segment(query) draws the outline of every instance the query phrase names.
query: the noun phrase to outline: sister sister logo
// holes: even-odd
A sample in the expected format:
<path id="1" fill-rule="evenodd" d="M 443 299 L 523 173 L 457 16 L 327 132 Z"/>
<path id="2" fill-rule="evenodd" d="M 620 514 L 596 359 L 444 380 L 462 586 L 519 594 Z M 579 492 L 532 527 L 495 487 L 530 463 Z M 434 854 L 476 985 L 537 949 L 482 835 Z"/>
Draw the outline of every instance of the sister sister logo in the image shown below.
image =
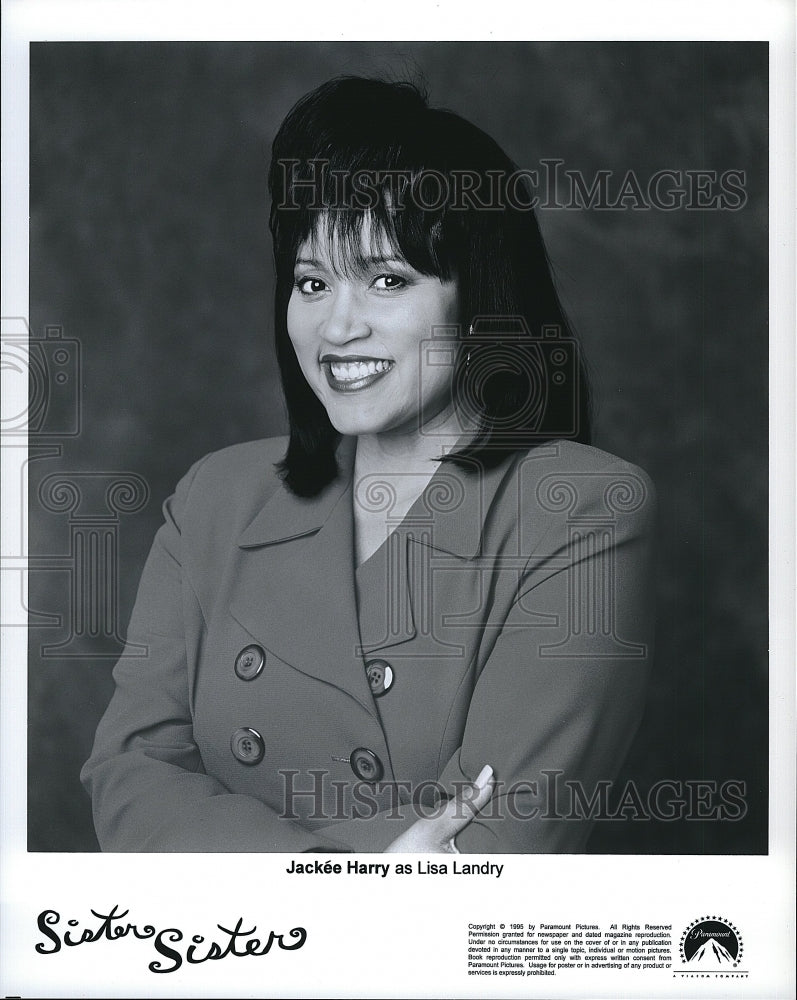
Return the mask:
<path id="1" fill-rule="evenodd" d="M 207 939 L 201 934 L 193 934 L 187 947 L 182 943 L 189 938 L 179 928 L 171 927 L 158 930 L 151 924 L 138 925 L 122 922 L 130 910 L 120 912 L 115 904 L 109 913 L 104 914 L 92 909 L 91 913 L 100 922 L 80 929 L 77 919 L 66 920 L 66 927 L 61 927 L 61 916 L 57 911 L 49 909 L 40 913 L 37 922 L 39 929 L 47 940 L 38 942 L 34 948 L 41 955 L 56 954 L 65 946 L 69 948 L 102 940 L 118 940 L 131 935 L 135 938 L 144 939 L 152 938 L 155 950 L 164 958 L 151 961 L 147 967 L 154 973 L 170 973 L 180 968 L 184 961 L 193 966 L 230 957 L 265 956 L 275 944 L 279 950 L 299 950 L 305 943 L 308 934 L 304 927 L 295 927 L 286 933 L 292 943 L 285 943 L 284 935 L 269 929 L 256 938 L 257 926 L 243 930 L 243 918 L 239 918 L 232 929 L 217 923 L 219 941 Z"/>

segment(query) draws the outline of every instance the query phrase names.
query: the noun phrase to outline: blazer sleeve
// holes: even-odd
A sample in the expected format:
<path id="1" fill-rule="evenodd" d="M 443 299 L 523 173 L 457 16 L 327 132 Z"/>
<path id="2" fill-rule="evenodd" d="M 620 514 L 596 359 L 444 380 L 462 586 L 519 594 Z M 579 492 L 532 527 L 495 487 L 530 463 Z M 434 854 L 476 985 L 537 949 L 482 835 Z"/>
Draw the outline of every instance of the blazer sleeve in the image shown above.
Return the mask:
<path id="1" fill-rule="evenodd" d="M 461 853 L 576 853 L 583 850 L 602 800 L 618 773 L 642 718 L 653 651 L 653 533 L 656 509 L 654 486 L 642 470 L 632 469 L 643 488 L 640 506 L 617 517 L 610 530 L 572 531 L 564 518 L 552 526 L 527 564 L 516 597 L 474 686 L 460 746 L 442 769 L 438 780 L 450 797 L 474 779 L 486 763 L 494 768 L 497 784 L 491 802 L 455 838 Z M 396 822 L 395 811 L 388 822 L 344 823 L 334 828 L 334 835 L 346 840 L 357 850 L 381 851 L 418 816 L 406 815 Z M 578 511 L 586 525 L 603 498 L 591 497 Z M 542 616 L 554 617 L 557 623 L 541 626 Z"/>
<path id="2" fill-rule="evenodd" d="M 192 468 L 163 506 L 165 520 L 156 536 L 142 576 L 128 632 L 128 646 L 114 669 L 115 691 L 96 733 L 93 751 L 80 776 L 92 799 L 95 828 L 103 851 L 216 852 L 292 852 L 348 849 L 331 838 L 312 834 L 295 823 L 279 819 L 275 811 L 251 796 L 230 793 L 222 783 L 204 772 L 201 756 L 193 737 L 189 692 L 189 648 L 197 646 L 204 623 L 198 601 L 184 580 L 181 565 L 181 520 L 200 461 Z"/>

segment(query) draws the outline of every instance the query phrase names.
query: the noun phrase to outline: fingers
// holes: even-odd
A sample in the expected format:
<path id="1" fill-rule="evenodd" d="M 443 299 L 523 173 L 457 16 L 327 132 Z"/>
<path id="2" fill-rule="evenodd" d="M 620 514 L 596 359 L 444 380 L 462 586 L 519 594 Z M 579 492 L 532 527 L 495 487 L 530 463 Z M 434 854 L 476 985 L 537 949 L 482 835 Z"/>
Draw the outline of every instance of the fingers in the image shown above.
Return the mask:
<path id="1" fill-rule="evenodd" d="M 467 826 L 490 799 L 494 786 L 494 774 L 491 765 L 486 765 L 478 775 L 473 785 L 469 785 L 459 794 L 449 801 L 440 815 L 427 821 L 434 825 L 436 835 L 439 836 L 441 844 L 446 845 L 453 842 L 454 836 Z"/>
<path id="2" fill-rule="evenodd" d="M 488 765 L 483 768 L 472 785 L 468 785 L 454 798 L 448 801 L 440 813 L 432 817 L 419 819 L 385 849 L 385 853 L 459 853 L 453 837 L 468 825 L 489 800 L 493 792 L 495 783 L 493 769 Z"/>
<path id="3" fill-rule="evenodd" d="M 474 809 L 474 815 L 480 811 L 486 804 L 489 800 L 493 792 L 495 781 L 493 769 L 490 765 L 485 765 L 475 780 L 474 785 L 476 792 L 474 797 L 469 804 Z"/>

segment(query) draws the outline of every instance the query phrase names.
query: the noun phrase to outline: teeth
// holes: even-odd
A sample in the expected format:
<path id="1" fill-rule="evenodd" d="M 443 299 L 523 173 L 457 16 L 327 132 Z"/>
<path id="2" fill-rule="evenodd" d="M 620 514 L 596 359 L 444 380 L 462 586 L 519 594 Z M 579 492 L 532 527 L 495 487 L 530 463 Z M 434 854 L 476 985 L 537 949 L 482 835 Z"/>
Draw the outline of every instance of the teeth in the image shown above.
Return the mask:
<path id="1" fill-rule="evenodd" d="M 366 362 L 331 362 L 330 367 L 333 377 L 340 381 L 352 381 L 381 372 L 387 371 L 390 366 L 390 362 L 382 360 L 373 360 Z"/>

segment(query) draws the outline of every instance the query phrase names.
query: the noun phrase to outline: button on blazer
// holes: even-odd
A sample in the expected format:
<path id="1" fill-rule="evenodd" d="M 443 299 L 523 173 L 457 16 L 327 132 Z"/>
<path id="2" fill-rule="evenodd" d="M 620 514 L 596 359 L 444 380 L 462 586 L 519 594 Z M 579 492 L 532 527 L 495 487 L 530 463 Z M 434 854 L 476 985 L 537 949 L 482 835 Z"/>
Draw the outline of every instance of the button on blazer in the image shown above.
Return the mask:
<path id="1" fill-rule="evenodd" d="M 391 522 L 392 485 L 387 477 L 352 483 L 354 441 L 344 437 L 338 451 L 340 475 L 314 499 L 296 498 L 274 471 L 286 448 L 285 438 L 256 441 L 214 452 L 193 466 L 164 505 L 164 516 L 143 573 L 128 632 L 128 648 L 114 669 L 116 688 L 81 776 L 90 793 L 100 846 L 107 851 L 381 851 L 413 822 L 468 786 L 485 764 L 493 766 L 497 787 L 489 804 L 455 839 L 461 853 L 582 851 L 590 829 L 589 798 L 615 778 L 640 721 L 653 652 L 652 543 L 655 501 L 652 483 L 641 469 L 596 449 L 561 440 L 518 453 L 489 470 L 463 469 L 442 462 L 406 516 Z M 359 502 L 383 514 L 392 530 L 379 550 L 357 570 L 353 558 L 353 505 Z"/>

